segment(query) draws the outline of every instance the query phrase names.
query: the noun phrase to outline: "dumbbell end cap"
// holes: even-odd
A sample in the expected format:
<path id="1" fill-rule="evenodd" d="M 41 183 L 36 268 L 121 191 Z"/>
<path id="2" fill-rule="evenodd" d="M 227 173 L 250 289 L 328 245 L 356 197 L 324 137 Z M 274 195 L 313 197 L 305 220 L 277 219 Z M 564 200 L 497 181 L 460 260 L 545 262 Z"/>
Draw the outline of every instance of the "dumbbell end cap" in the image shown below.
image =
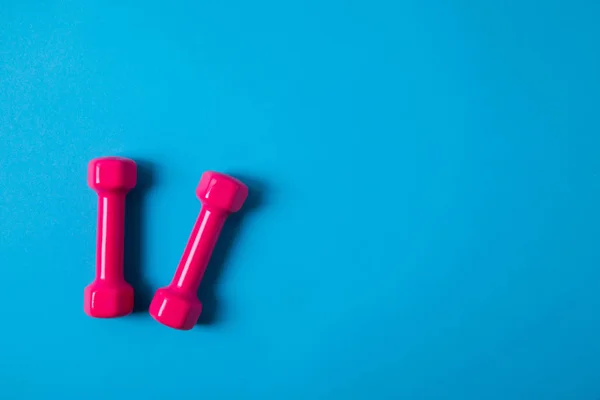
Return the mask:
<path id="1" fill-rule="evenodd" d="M 137 178 L 137 168 L 136 163 L 132 160 L 127 158 L 111 156 L 112 157 L 102 157 L 91 160 L 88 165 L 88 184 L 94 191 L 128 191 L 135 187 Z"/>
<path id="2" fill-rule="evenodd" d="M 248 187 L 243 183 L 237 179 L 225 174 L 213 171 L 208 171 L 203 174 L 196 190 L 196 194 L 204 205 L 230 213 L 239 211 L 248 196 Z"/>
<path id="3" fill-rule="evenodd" d="M 96 281 L 84 289 L 84 311 L 88 316 L 96 318 L 113 318 L 125 316 L 129 314 L 133 311 L 134 299 L 134 293 L 133 289 L 128 283 L 124 282 L 114 284 L 100 281 Z"/>
<path id="4" fill-rule="evenodd" d="M 157 289 L 149 309 L 150 314 L 154 319 L 162 324 L 175 329 L 184 330 L 189 330 L 193 328 L 197 322 L 202 311 L 202 305 L 195 295 L 189 295 L 179 292 L 168 287 Z"/>

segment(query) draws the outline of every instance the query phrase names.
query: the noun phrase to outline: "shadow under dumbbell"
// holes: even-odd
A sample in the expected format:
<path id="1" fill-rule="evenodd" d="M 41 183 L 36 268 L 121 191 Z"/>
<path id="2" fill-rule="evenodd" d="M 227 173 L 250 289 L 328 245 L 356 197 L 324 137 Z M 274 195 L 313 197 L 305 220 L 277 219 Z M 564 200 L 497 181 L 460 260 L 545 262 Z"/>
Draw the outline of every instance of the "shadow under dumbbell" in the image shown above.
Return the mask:
<path id="1" fill-rule="evenodd" d="M 232 176 L 238 179 L 247 185 L 249 190 L 248 197 L 245 203 L 240 211 L 230 215 L 224 225 L 214 250 L 198 291 L 198 297 L 201 302 L 203 307 L 202 312 L 198 321 L 198 325 L 208 325 L 218 322 L 219 301 L 217 293 L 218 281 L 224 269 L 228 257 L 236 242 L 241 237 L 242 223 L 246 216 L 257 209 L 264 204 L 264 197 L 266 188 L 264 184 L 251 177 L 246 176 L 242 174 L 228 173 Z"/>
<path id="2" fill-rule="evenodd" d="M 135 188 L 127 195 L 126 202 L 125 227 L 124 270 L 124 275 L 127 282 L 133 286 L 134 290 L 134 313 L 147 311 L 152 297 L 152 290 L 143 277 L 143 270 L 144 261 L 143 257 L 144 233 L 144 222 L 147 216 L 144 213 L 144 198 L 146 193 L 155 182 L 155 171 L 152 163 L 145 160 L 141 160 L 135 159 L 137 166 L 137 183 Z"/>

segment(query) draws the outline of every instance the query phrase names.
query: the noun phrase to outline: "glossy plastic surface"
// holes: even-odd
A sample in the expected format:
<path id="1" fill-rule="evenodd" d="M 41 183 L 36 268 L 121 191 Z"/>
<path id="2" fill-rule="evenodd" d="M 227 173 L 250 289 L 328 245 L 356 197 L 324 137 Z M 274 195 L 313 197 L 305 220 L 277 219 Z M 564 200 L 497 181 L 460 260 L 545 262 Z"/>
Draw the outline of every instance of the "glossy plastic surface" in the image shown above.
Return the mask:
<path id="1" fill-rule="evenodd" d="M 137 168 L 135 162 L 129 159 L 117 157 L 104 157 L 92 160 L 88 166 L 88 184 L 98 195 L 98 203 L 96 265 L 96 277 L 93 283 L 86 287 L 84 291 L 84 310 L 89 316 L 99 318 L 110 318 L 123 316 L 129 314 L 133 309 L 133 301 L 134 297 L 133 288 L 124 280 L 123 273 L 125 198 L 128 191 L 135 187 L 137 174 Z"/>
<path id="2" fill-rule="evenodd" d="M 239 210 L 248 196 L 248 189 L 245 184 L 234 178 L 224 174 L 210 171 L 204 173 L 197 188 L 196 193 L 202 204 L 202 208 L 193 229 L 174 277 L 170 285 L 157 290 L 150 306 L 150 313 L 158 322 L 176 329 L 189 330 L 195 325 L 202 311 L 202 306 L 197 297 L 197 291 L 222 228 L 228 215 Z"/>

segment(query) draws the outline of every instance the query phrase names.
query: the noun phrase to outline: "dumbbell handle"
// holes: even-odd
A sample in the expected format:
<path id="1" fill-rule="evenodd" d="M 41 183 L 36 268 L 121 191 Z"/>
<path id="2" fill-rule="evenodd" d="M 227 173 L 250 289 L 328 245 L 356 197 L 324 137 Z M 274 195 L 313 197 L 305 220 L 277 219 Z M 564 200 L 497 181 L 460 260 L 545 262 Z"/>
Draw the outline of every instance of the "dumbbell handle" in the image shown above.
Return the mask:
<path id="1" fill-rule="evenodd" d="M 196 293 L 198 289 L 223 225 L 229 214 L 223 211 L 207 207 L 204 203 L 194 226 L 180 262 L 170 286 L 171 288 L 179 291 Z"/>
<path id="2" fill-rule="evenodd" d="M 96 279 L 108 282 L 117 282 L 123 280 L 124 235 L 125 199 L 126 193 L 118 191 L 113 192 L 98 192 L 97 246 L 96 261 Z"/>

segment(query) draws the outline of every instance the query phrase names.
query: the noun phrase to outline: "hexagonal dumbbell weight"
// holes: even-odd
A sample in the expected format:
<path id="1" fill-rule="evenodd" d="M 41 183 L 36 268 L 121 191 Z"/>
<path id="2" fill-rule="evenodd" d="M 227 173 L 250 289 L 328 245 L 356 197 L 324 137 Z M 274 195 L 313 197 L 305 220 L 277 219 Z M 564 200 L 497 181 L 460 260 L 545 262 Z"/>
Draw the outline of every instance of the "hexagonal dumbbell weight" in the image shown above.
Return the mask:
<path id="1" fill-rule="evenodd" d="M 133 289 L 123 278 L 124 235 L 125 199 L 127 192 L 136 186 L 137 168 L 135 162 L 129 159 L 118 157 L 104 157 L 92 160 L 88 166 L 88 184 L 98 195 L 97 241 L 96 258 L 96 277 L 93 283 L 86 287 L 84 291 L 84 310 L 89 316 L 99 318 L 108 318 L 124 316 L 132 312 L 134 294 Z"/>
<path id="2" fill-rule="evenodd" d="M 211 171 L 204 173 L 197 188 L 196 193 L 202 204 L 201 210 L 174 277 L 170 285 L 157 290 L 150 306 L 150 313 L 158 322 L 176 329 L 189 330 L 195 325 L 202 311 L 202 306 L 197 296 L 197 291 L 217 240 L 226 219 L 231 213 L 239 211 L 248 195 L 248 188 L 241 181 L 224 174 Z"/>

